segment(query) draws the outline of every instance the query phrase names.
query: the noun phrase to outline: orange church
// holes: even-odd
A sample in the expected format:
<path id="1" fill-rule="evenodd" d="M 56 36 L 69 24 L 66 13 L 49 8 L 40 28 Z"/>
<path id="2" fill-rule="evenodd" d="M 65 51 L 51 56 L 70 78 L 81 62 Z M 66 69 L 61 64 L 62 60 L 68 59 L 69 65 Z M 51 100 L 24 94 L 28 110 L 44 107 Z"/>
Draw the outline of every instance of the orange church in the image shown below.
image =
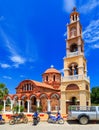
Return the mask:
<path id="1" fill-rule="evenodd" d="M 48 69 L 42 74 L 42 82 L 40 82 L 32 80 L 27 80 L 29 79 L 24 80 L 21 82 L 19 84 L 16 88 L 16 94 L 12 95 L 9 95 L 5 98 L 4 103 L 4 113 L 6 110 L 6 100 L 9 99 L 10 99 L 11 103 L 11 105 L 10 109 L 12 110 L 13 106 L 17 105 L 22 106 L 24 107 L 24 111 L 28 113 L 33 112 L 38 108 L 40 107 L 42 110 L 42 112 L 52 111 L 56 111 L 60 109 L 59 107 L 60 105 L 60 89 L 61 79 L 61 75 L 59 71 L 52 67 Z M 20 113 L 20 110 L 19 111 Z"/>

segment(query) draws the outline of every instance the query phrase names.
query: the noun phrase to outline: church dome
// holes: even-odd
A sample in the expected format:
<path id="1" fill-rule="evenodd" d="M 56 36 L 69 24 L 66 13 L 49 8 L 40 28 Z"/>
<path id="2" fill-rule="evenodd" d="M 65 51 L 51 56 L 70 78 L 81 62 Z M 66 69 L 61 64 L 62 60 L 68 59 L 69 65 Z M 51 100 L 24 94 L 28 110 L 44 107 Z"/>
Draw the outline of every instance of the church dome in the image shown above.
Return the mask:
<path id="1" fill-rule="evenodd" d="M 52 67 L 48 69 L 43 73 L 45 74 L 52 73 L 56 73 L 60 74 L 60 72 L 58 70 L 51 66 Z"/>
<path id="2" fill-rule="evenodd" d="M 61 81 L 61 74 L 58 70 L 53 67 L 53 65 L 51 65 L 51 67 L 45 71 L 42 75 L 42 77 L 43 81 L 42 79 L 43 83 L 44 83 L 48 84 L 52 86 L 52 88 L 58 89 L 60 87 Z"/>

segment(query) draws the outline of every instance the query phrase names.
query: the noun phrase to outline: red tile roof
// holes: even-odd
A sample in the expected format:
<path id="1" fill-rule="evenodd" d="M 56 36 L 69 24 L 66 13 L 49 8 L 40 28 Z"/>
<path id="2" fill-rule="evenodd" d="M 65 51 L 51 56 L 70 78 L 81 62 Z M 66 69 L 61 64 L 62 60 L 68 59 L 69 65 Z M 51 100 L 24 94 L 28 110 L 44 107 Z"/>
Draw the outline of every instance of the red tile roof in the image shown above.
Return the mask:
<path id="1" fill-rule="evenodd" d="M 30 81 L 34 81 L 32 82 L 37 86 L 44 87 L 45 88 L 49 88 L 55 90 L 59 90 L 61 89 L 57 89 L 53 88 L 54 87 L 45 83 L 40 82 L 32 80 Z"/>

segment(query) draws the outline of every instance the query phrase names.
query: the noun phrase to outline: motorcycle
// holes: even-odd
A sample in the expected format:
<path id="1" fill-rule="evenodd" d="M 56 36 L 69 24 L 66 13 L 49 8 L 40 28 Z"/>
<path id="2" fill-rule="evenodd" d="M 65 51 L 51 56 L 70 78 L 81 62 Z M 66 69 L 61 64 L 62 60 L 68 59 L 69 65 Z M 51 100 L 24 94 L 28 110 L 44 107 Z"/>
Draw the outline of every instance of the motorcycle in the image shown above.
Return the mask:
<path id="1" fill-rule="evenodd" d="M 40 118 L 38 112 L 34 112 L 33 117 L 33 125 L 37 125 L 40 121 Z"/>
<path id="2" fill-rule="evenodd" d="M 5 124 L 5 119 L 3 119 L 1 113 L 0 115 L 0 124 Z"/>
<path id="3" fill-rule="evenodd" d="M 53 123 L 64 124 L 64 119 L 62 118 L 60 113 L 58 112 L 56 116 L 52 115 L 51 115 L 50 111 L 48 114 L 48 118 L 47 122 L 49 123 Z"/>
<path id="4" fill-rule="evenodd" d="M 22 113 L 19 113 L 21 114 L 11 116 L 11 119 L 9 120 L 9 124 L 12 125 L 20 123 L 24 123 L 27 124 L 28 122 L 28 118 L 26 117 L 27 116 Z"/>

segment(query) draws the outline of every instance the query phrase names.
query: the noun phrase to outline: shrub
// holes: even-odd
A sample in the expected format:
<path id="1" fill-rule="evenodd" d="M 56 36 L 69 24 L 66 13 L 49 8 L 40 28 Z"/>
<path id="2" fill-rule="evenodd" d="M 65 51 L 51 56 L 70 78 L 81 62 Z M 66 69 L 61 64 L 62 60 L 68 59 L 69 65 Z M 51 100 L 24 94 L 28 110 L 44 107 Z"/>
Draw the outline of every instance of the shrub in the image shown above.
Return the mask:
<path id="1" fill-rule="evenodd" d="M 38 108 L 37 106 L 37 111 L 40 112 L 42 111 L 42 107 L 40 105 Z"/>
<path id="2" fill-rule="evenodd" d="M 12 110 L 14 114 L 15 113 L 18 113 L 19 109 L 19 106 L 17 105 L 15 106 L 14 106 Z"/>
<path id="3" fill-rule="evenodd" d="M 24 106 L 20 106 L 20 112 L 23 112 L 24 110 Z"/>
<path id="4" fill-rule="evenodd" d="M 0 111 L 2 111 L 3 107 L 3 105 L 0 105 Z"/>

